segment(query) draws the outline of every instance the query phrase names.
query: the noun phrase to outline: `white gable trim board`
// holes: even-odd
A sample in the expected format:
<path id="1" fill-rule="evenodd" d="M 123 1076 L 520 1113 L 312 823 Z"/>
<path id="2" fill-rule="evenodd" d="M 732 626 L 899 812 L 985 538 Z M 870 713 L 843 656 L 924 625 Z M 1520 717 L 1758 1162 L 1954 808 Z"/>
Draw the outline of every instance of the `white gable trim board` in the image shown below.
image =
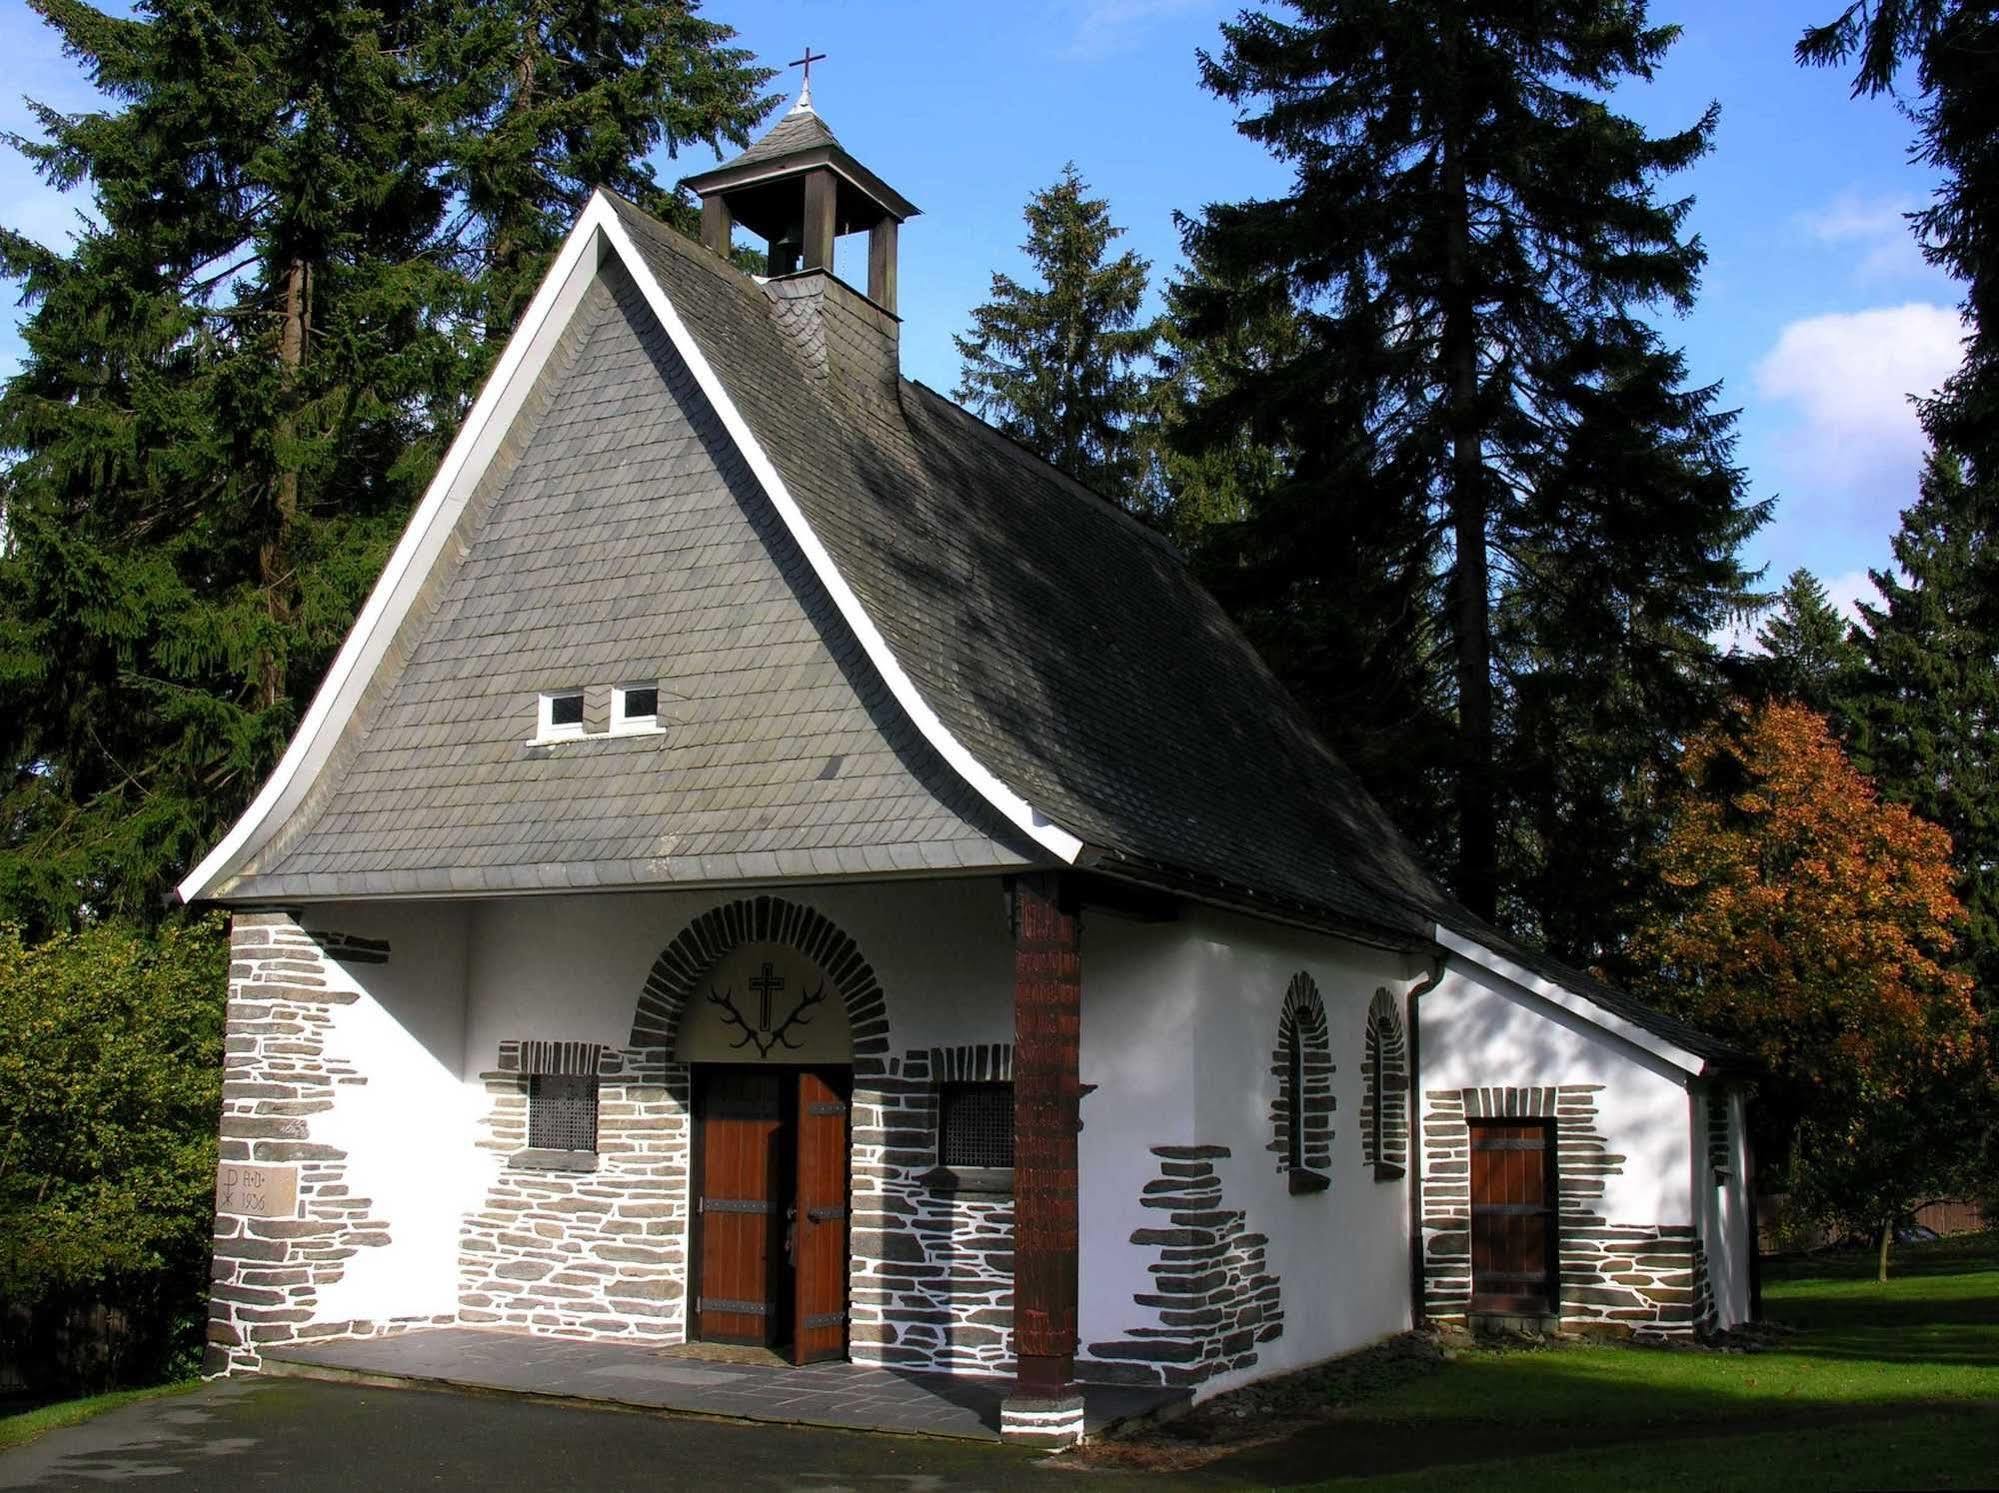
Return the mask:
<path id="1" fill-rule="evenodd" d="M 836 566 L 601 191 L 580 216 L 437 472 L 282 759 L 251 805 L 210 853 L 176 886 L 175 895 L 186 904 L 216 894 L 299 806 L 327 761 L 448 540 L 470 495 L 499 451 L 507 431 L 595 276 L 605 252 L 616 252 L 794 539 L 891 694 L 932 748 L 994 809 L 1064 865 L 1088 862 L 1084 843 L 1013 792 L 954 736 L 926 701 Z"/>

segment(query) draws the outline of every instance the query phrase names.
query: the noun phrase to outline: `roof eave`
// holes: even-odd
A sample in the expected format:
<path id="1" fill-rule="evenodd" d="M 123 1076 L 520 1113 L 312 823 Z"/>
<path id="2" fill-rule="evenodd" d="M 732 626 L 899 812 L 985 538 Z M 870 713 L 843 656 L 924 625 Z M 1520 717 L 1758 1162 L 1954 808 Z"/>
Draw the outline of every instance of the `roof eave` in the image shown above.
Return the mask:
<path id="1" fill-rule="evenodd" d="M 730 163 L 684 178 L 683 184 L 698 195 L 707 196 L 719 191 L 741 189 L 817 166 L 829 167 L 879 204 L 898 223 L 920 215 L 922 211 L 838 145 L 822 144 L 738 164 Z"/>

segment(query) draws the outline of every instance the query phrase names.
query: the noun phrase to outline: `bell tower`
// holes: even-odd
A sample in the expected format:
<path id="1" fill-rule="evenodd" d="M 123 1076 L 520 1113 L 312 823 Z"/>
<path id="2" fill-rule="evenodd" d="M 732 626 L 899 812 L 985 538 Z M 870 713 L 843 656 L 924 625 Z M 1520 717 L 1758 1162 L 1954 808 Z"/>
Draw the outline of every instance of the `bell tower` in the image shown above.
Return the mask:
<path id="1" fill-rule="evenodd" d="M 727 255 L 736 224 L 765 241 L 772 279 L 813 271 L 835 274 L 835 239 L 848 233 L 868 232 L 867 298 L 893 315 L 897 297 L 897 238 L 900 224 L 920 211 L 847 152 L 812 105 L 809 66 L 823 57 L 806 51 L 806 80 L 798 100 L 773 128 L 739 156 L 685 181 L 702 201 L 701 240 L 710 250 Z"/>

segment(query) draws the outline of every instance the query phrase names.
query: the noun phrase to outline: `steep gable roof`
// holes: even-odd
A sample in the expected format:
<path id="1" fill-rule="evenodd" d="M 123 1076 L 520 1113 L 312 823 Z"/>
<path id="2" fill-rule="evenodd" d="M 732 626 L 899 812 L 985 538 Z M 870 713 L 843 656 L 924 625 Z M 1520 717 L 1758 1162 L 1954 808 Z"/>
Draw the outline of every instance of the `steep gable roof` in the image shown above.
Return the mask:
<path id="1" fill-rule="evenodd" d="M 738 455 L 737 501 L 764 500 L 782 524 L 763 535 L 773 555 L 792 545 L 792 576 L 817 599 L 820 636 L 849 638 L 843 673 L 858 686 L 918 815 L 941 848 L 892 869 L 1063 862 L 1404 947 L 1427 947 L 1447 927 L 1491 948 L 1497 938 L 1435 887 L 1404 839 L 1331 751 L 1169 546 L 1134 520 L 928 389 L 903 379 L 845 376 L 825 343 L 801 340 L 777 293 L 623 201 L 600 193 L 570 239 L 280 768 L 241 823 L 179 889 L 185 899 L 290 888 L 315 897 L 412 890 L 419 869 L 442 891 L 490 886 L 487 856 L 552 885 L 680 880 L 685 869 L 642 853 L 657 823 L 623 835 L 623 814 L 648 793 L 661 820 L 675 812 L 676 775 L 598 794 L 525 771 L 547 825 L 569 792 L 594 805 L 575 861 L 552 861 L 538 839 L 519 855 L 464 837 L 465 805 L 482 799 L 470 784 L 419 848 L 430 863 L 357 884 L 348 855 L 380 855 L 362 821 L 430 811 L 423 786 L 393 787 L 398 752 L 449 761 L 466 744 L 443 739 L 426 693 L 483 666 L 403 634 L 482 476 L 527 397 L 517 386 L 560 360 L 556 342 L 597 283 L 596 258 L 631 271 L 628 292 L 615 284 L 616 321 L 637 344 L 695 425 L 711 468 Z M 703 880 L 890 870 L 880 862 L 773 858 L 768 839 L 699 867 Z M 473 572 L 488 561 L 475 547 L 434 604 L 438 639 L 505 612 Z M 794 773 L 758 784 L 777 791 L 720 801 L 714 829 L 768 826 L 770 809 L 801 786 Z M 1674 1042 L 1686 1029 L 1543 959 L 1548 977 L 1638 1025 L 1665 1023 Z M 590 401 L 617 406 L 632 396 L 630 343 L 617 365 L 591 357 Z M 519 448 L 562 468 L 565 436 L 526 434 Z M 563 625 L 560 647 L 588 648 L 599 618 L 579 614 Z M 389 797 L 345 806 L 371 773 Z M 497 576 L 543 540 L 522 535 L 522 549 L 488 567 Z M 378 697 L 393 676 L 397 697 L 360 709 L 369 679 Z M 657 501 L 640 501 L 622 522 L 647 523 Z M 665 337 L 641 325 L 643 304 Z"/>

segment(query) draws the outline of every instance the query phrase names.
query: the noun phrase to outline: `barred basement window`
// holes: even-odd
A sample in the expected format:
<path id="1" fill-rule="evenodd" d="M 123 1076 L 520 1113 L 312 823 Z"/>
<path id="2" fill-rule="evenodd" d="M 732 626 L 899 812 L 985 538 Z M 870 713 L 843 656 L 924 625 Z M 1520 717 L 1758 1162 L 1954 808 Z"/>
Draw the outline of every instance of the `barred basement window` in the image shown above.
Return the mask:
<path id="1" fill-rule="evenodd" d="M 1014 1166 L 1014 1119 L 1013 1088 L 1010 1083 L 946 1083 L 939 1088 L 939 1161 L 942 1166 L 955 1169 L 1010 1168 Z"/>
<path id="2" fill-rule="evenodd" d="M 595 1152 L 597 1143 L 598 1081 L 594 1076 L 534 1075 L 530 1078 L 529 1103 L 529 1147 L 538 1150 Z"/>

